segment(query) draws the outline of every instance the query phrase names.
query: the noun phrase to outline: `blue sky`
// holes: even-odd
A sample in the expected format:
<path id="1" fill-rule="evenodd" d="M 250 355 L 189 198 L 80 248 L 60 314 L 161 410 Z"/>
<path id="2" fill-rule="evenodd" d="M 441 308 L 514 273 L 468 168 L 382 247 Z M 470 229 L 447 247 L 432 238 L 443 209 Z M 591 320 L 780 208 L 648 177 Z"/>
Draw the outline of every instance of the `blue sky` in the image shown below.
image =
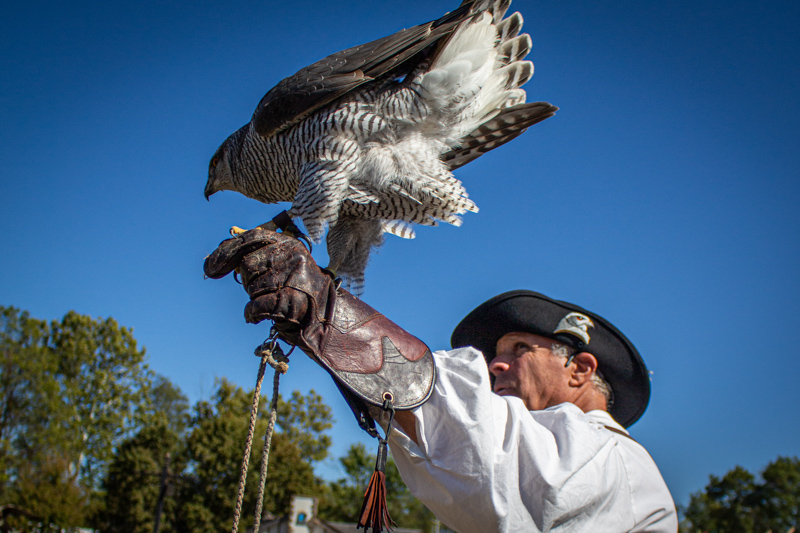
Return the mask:
<path id="1" fill-rule="evenodd" d="M 548 100 L 562 110 L 513 142 L 456 171 L 481 211 L 466 216 L 462 227 L 420 228 L 415 242 L 390 237 L 368 267 L 365 300 L 436 349 L 448 347 L 451 330 L 468 311 L 497 293 L 525 287 L 584 306 L 611 320 L 635 342 L 653 373 L 653 395 L 647 413 L 631 430 L 657 461 L 678 503 L 737 464 L 757 472 L 778 455 L 800 455 L 798 325 L 800 118 L 800 37 L 796 29 L 800 6 L 784 0 L 765 3 L 705 0 L 663 2 L 613 1 L 564 2 L 516 0 L 534 44 L 535 75 L 526 87 L 529 101 Z M 0 304 L 23 308 L 40 318 L 57 319 L 70 309 L 132 327 L 154 370 L 172 379 L 193 401 L 208 396 L 218 375 L 252 388 L 258 363 L 251 350 L 266 336 L 268 327 L 243 324 L 245 293 L 231 280 L 203 280 L 202 261 L 234 224 L 252 228 L 279 210 L 228 192 L 203 199 L 208 161 L 224 138 L 247 121 L 262 95 L 280 79 L 328 54 L 440 16 L 459 2 L 216 1 L 134 2 L 80 0 L 70 3 L 37 1 L 7 5 L 0 35 L 0 110 L 3 123 L 0 210 Z M 365 441 L 326 374 L 303 356 L 296 355 L 282 391 L 317 389 L 333 405 L 337 419 L 334 455 L 340 455 L 352 441 Z M 334 459 L 320 468 L 329 477 L 340 475 Z M 324 265 L 324 250 L 314 252 Z"/>

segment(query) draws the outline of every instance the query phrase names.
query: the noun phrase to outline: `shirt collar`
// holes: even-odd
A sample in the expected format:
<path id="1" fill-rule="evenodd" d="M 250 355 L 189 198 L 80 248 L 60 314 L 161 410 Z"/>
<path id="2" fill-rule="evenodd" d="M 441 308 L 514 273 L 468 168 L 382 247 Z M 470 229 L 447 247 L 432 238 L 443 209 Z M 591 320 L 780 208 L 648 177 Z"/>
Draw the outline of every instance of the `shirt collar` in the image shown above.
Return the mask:
<path id="1" fill-rule="evenodd" d="M 600 425 L 613 427 L 629 435 L 629 432 L 621 425 L 616 421 L 613 418 L 607 411 L 601 410 L 593 410 L 586 413 L 585 414 L 588 419 Z"/>

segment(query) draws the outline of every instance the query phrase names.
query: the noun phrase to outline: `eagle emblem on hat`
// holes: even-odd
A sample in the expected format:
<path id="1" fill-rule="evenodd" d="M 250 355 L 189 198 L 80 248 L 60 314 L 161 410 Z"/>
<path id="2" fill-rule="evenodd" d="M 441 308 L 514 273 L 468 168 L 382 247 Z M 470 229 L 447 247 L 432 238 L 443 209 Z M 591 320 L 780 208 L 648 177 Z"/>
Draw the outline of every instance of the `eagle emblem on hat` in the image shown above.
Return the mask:
<path id="1" fill-rule="evenodd" d="M 583 314 L 576 312 L 571 312 L 560 320 L 554 334 L 563 333 L 569 334 L 580 338 L 585 344 L 589 344 L 590 340 L 590 336 L 588 332 L 588 328 L 594 328 L 594 324 L 590 318 Z"/>

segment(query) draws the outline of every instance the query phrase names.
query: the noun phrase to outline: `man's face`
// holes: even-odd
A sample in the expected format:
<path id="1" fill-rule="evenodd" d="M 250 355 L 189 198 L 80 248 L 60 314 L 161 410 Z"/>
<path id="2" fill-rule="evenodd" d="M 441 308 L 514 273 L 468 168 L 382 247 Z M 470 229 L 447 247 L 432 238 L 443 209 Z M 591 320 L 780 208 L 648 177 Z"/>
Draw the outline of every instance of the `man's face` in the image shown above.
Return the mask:
<path id="1" fill-rule="evenodd" d="M 553 353 L 552 347 L 555 342 L 545 337 L 527 333 L 513 332 L 505 335 L 498 340 L 496 347 L 496 356 L 489 365 L 489 370 L 495 377 L 494 392 L 500 395 L 516 396 L 523 400 L 529 410 L 541 410 L 570 400 L 568 383 L 570 372 L 565 366 L 565 359 Z"/>

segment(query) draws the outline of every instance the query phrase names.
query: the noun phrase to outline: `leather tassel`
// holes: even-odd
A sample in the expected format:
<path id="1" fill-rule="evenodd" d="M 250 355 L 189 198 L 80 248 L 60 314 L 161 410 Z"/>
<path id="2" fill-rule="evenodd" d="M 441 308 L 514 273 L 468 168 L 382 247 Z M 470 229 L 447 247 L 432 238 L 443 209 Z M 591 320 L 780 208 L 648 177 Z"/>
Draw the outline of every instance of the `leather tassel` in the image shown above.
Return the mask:
<path id="1" fill-rule="evenodd" d="M 387 440 L 380 438 L 375 470 L 372 475 L 366 491 L 358 523 L 357 529 L 362 527 L 366 530 L 371 527 L 373 533 L 381 533 L 384 527 L 390 531 L 396 524 L 389 516 L 386 495 L 385 468 L 387 457 Z"/>

